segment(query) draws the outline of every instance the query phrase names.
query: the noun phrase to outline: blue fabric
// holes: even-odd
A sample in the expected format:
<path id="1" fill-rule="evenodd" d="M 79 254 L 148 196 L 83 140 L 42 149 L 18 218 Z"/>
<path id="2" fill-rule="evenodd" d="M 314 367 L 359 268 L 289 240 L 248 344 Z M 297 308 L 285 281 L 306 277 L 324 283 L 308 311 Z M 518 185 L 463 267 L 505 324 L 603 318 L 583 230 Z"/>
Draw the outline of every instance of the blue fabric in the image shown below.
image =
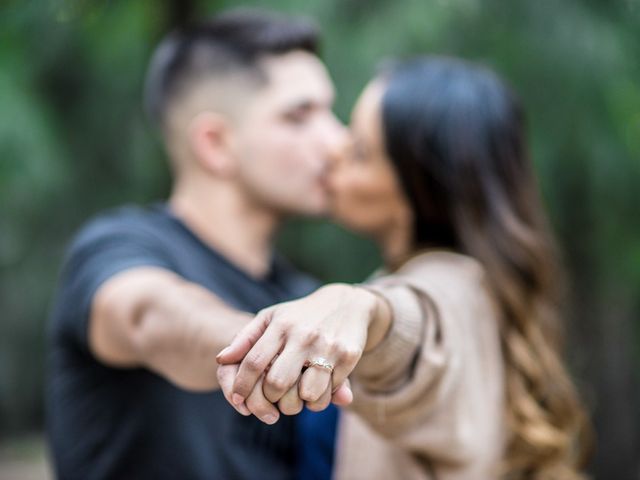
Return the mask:
<path id="1" fill-rule="evenodd" d="M 304 409 L 296 418 L 296 425 L 298 442 L 297 449 L 297 460 L 296 479 L 301 480 L 331 480 L 334 462 L 337 425 L 339 414 L 339 409 L 332 404 L 323 412 L 314 412 Z"/>

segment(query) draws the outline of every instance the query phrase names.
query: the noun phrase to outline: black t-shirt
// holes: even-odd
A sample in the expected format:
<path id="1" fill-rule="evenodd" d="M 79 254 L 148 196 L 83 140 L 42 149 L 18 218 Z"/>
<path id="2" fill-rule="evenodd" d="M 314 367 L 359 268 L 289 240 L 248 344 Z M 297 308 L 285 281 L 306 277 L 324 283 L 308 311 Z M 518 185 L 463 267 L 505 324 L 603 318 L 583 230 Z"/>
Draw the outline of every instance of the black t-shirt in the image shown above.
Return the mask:
<path id="1" fill-rule="evenodd" d="M 231 305 L 245 311 L 254 312 L 273 304 L 307 294 L 318 286 L 315 281 L 297 271 L 280 257 L 275 255 L 269 275 L 260 280 L 250 277 L 202 242 L 162 204 L 150 208 L 126 207 L 98 217 L 83 228 L 72 245 L 65 261 L 49 325 L 48 340 L 48 372 L 46 393 L 48 434 L 53 451 L 57 476 L 62 479 L 236 479 L 285 480 L 294 476 L 295 430 L 292 417 L 282 416 L 274 426 L 267 426 L 252 416 L 244 418 L 228 405 L 221 392 L 191 393 L 176 387 L 161 377 L 145 369 L 116 369 L 100 364 L 89 352 L 87 334 L 89 311 L 93 295 L 100 285 L 114 274 L 136 266 L 156 266 L 165 268 L 207 288 Z"/>

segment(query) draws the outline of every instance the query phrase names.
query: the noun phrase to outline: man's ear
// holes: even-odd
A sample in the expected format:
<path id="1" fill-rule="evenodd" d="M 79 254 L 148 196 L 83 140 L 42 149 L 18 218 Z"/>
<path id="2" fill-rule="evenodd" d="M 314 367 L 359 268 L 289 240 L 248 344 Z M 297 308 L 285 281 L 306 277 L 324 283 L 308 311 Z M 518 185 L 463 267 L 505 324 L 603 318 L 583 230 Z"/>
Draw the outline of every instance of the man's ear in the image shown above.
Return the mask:
<path id="1" fill-rule="evenodd" d="M 232 174 L 235 169 L 235 161 L 231 147 L 232 127 L 226 117 L 218 113 L 212 112 L 200 112 L 189 122 L 188 131 L 189 145 L 199 165 L 215 175 L 225 177 Z"/>

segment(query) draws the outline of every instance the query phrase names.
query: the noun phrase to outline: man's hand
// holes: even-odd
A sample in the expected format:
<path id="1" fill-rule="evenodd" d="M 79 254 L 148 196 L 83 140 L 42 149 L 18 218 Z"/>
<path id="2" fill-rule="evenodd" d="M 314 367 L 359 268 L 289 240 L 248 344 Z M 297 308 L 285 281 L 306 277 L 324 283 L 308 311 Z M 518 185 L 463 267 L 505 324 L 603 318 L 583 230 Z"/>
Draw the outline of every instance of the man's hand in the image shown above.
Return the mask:
<path id="1" fill-rule="evenodd" d="M 263 422 L 269 424 L 277 422 L 281 413 L 285 415 L 296 415 L 304 408 L 304 403 L 299 396 L 297 383 L 274 405 L 264 397 L 262 381 L 257 382 L 247 400 L 236 405 L 232 399 L 233 385 L 239 369 L 240 364 L 219 365 L 217 372 L 218 381 L 227 401 L 240 413 L 245 416 L 253 414 Z M 347 406 L 353 401 L 353 396 L 348 379 L 332 394 L 331 403 L 338 406 Z M 319 411 L 325 408 L 309 402 L 307 407 L 315 411 Z"/>

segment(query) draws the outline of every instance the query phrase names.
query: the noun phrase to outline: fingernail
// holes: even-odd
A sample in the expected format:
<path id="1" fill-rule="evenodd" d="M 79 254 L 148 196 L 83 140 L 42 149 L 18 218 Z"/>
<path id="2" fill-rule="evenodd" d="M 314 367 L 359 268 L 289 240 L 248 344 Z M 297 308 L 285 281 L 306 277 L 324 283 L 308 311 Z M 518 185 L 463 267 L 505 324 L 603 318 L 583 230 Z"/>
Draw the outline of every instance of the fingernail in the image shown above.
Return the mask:
<path id="1" fill-rule="evenodd" d="M 241 405 L 244 401 L 244 396 L 243 398 L 240 394 L 234 393 L 232 396 L 232 400 L 233 404 L 237 406 Z"/>
<path id="2" fill-rule="evenodd" d="M 220 351 L 216 357 L 217 359 L 221 357 L 228 352 L 230 347 L 228 346 L 221 351 Z"/>
<path id="3" fill-rule="evenodd" d="M 277 420 L 277 416 L 276 416 L 272 414 L 266 414 L 266 415 L 262 417 L 262 421 L 270 425 L 274 424 Z"/>
<path id="4" fill-rule="evenodd" d="M 236 409 L 240 414 L 244 416 L 248 416 L 252 414 L 251 413 L 246 406 L 242 405 L 238 405 L 236 408 Z"/>

